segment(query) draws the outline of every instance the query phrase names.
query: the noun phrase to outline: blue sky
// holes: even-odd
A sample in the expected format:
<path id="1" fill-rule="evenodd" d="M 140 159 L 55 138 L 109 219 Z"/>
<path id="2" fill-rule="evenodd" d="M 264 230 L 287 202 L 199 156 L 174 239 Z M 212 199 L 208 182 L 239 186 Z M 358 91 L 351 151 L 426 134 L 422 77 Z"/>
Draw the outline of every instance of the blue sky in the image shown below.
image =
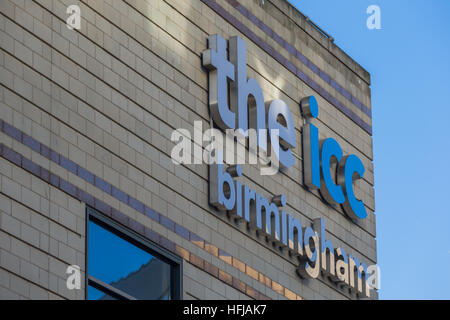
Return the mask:
<path id="1" fill-rule="evenodd" d="M 381 268 L 381 282 L 380 299 L 450 299 L 450 207 L 447 201 L 450 197 L 449 191 L 450 123 L 450 0 L 381 0 L 290 0 L 295 6 L 334 38 L 336 44 L 371 73 L 374 143 L 375 189 L 377 229 L 378 261 Z M 366 26 L 366 8 L 373 3 L 381 8 L 381 30 L 369 30 Z"/>

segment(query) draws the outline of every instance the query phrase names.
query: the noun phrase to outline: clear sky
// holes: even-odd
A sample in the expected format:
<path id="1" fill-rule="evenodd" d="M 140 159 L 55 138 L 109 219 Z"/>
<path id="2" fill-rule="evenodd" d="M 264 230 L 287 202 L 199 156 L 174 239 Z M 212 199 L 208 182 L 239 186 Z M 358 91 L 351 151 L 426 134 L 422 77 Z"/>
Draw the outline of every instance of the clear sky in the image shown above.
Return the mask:
<path id="1" fill-rule="evenodd" d="M 370 72 L 372 81 L 372 93 L 376 216 L 377 228 L 378 262 L 381 268 L 381 282 L 380 299 L 450 299 L 450 186 L 450 0 L 290 0 L 295 6 L 334 38 L 337 45 Z M 373 3 L 381 8 L 381 30 L 369 30 L 366 25 L 368 16 L 366 8 Z"/>

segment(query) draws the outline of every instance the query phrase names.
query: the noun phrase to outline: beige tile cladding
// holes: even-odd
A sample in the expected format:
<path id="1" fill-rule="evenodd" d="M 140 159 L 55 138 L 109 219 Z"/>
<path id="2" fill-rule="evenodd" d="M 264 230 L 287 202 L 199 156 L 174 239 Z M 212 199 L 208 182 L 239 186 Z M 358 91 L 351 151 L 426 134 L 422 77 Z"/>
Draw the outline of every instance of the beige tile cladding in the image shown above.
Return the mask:
<path id="1" fill-rule="evenodd" d="M 44 183 L 39 179 L 1 158 L 0 163 L 1 170 L 0 217 L 0 275 L 0 299 L 84 299 L 84 290 L 68 290 L 66 286 L 66 269 L 68 265 L 79 265 L 84 279 L 85 239 L 85 208 L 83 203 L 73 199 L 61 191 Z"/>
<path id="2" fill-rule="evenodd" d="M 326 280 L 302 281 L 295 274 L 295 263 L 285 254 L 280 255 L 258 239 L 216 212 L 208 204 L 208 175 L 206 165 L 174 166 L 170 160 L 172 130 L 178 128 L 192 129 L 194 120 L 202 120 L 204 129 L 209 127 L 207 96 L 207 74 L 201 68 L 200 54 L 206 47 L 206 36 L 219 32 L 224 38 L 239 34 L 247 42 L 248 76 L 256 79 L 263 89 L 265 99 L 281 98 L 288 103 L 295 118 L 298 147 L 303 120 L 300 116 L 298 100 L 313 93 L 319 101 L 320 113 L 317 123 L 321 136 L 336 138 L 346 153 L 354 153 L 361 158 L 367 170 L 364 178 L 356 184 L 356 194 L 363 199 L 370 214 L 367 220 L 357 225 L 348 221 L 340 210 L 326 205 L 317 193 L 312 193 L 301 187 L 302 175 L 300 158 L 288 173 L 261 177 L 255 167 L 244 166 L 245 183 L 267 196 L 284 192 L 288 203 L 287 209 L 305 224 L 318 217 L 325 218 L 328 238 L 368 264 L 376 262 L 372 139 L 369 134 L 290 72 L 201 1 L 147 0 L 64 1 L 54 0 L 19 1 L 1 0 L 0 5 L 0 98 L 0 115 L 2 119 L 117 187 L 215 245 L 305 299 L 354 297 L 337 289 Z M 84 204 L 40 180 L 1 157 L 1 215 L 0 298 L 84 299 L 84 291 L 67 291 L 65 284 L 65 266 L 78 263 L 84 272 Z M 370 108 L 369 75 L 343 53 L 332 55 L 320 39 L 310 30 L 306 33 L 299 25 L 307 29 L 298 14 L 292 14 L 282 0 L 270 1 L 263 8 L 253 1 L 240 1 L 243 5 L 356 97 Z M 283 298 L 279 294 L 149 219 L 7 136 L 0 133 L 0 142 L 62 177 L 190 251 L 272 298 Z M 240 292 L 185 261 L 183 282 L 185 298 L 249 298 Z M 243 23 L 370 125 L 371 119 L 346 100 L 338 92 L 303 65 L 248 20 L 241 18 Z M 81 31 L 70 31 L 65 26 L 66 6 L 78 3 L 82 12 Z M 218 0 L 218 4 L 236 16 L 241 15 L 225 0 Z M 267 9 L 279 5 L 279 11 Z M 301 158 L 300 147 L 294 151 Z"/>

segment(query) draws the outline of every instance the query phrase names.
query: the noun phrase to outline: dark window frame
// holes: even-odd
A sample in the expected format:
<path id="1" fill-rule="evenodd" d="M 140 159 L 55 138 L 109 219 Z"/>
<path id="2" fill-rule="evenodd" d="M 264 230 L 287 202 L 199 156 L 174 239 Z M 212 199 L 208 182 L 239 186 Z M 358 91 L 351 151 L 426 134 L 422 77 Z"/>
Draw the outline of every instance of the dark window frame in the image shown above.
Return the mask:
<path id="1" fill-rule="evenodd" d="M 86 268 L 85 285 L 85 299 L 88 299 L 88 286 L 91 286 L 106 293 L 118 299 L 132 300 L 133 297 L 115 288 L 92 276 L 89 276 L 88 263 L 89 251 L 88 253 L 89 233 L 89 222 L 92 221 L 108 231 L 163 261 L 171 266 L 171 291 L 170 295 L 172 300 L 178 300 L 182 299 L 182 289 L 183 277 L 182 268 L 183 262 L 182 258 L 148 239 L 97 211 L 97 210 L 86 205 L 86 223 L 85 232 L 86 236 L 85 247 L 85 264 Z"/>

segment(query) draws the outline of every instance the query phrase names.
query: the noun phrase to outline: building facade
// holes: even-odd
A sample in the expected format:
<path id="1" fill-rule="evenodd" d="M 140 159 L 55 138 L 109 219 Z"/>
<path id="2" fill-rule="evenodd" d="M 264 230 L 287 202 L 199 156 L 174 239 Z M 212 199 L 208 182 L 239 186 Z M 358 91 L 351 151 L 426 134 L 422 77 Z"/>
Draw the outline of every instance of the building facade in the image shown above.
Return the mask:
<path id="1" fill-rule="evenodd" d="M 370 82 L 370 75 L 333 43 L 333 39 L 284 0 L 103 0 L 1 0 L 0 5 L 0 155 L 0 299 L 343 299 L 378 298 L 376 290 L 367 288 L 367 267 L 377 264 Z M 208 54 L 219 54 L 223 43 L 225 65 L 235 67 L 225 80 L 225 103 L 234 108 L 234 88 L 238 75 L 231 38 L 245 45 L 244 80 L 253 79 L 257 88 L 249 104 L 258 104 L 256 91 L 262 93 L 266 110 L 270 101 L 284 101 L 292 118 L 293 141 L 281 140 L 293 163 L 273 174 L 262 175 L 258 164 L 242 164 L 236 174 L 236 165 L 214 171 L 204 161 L 180 164 L 173 160 L 174 130 L 185 129 L 195 138 L 195 122 L 205 130 L 214 127 L 222 130 L 221 117 L 214 118 L 220 73 L 213 60 L 207 63 Z M 238 206 L 227 208 L 213 196 L 218 183 L 213 174 L 235 178 L 269 203 L 282 203 L 283 211 L 261 214 L 263 205 L 250 205 L 251 216 L 260 219 L 256 226 L 239 215 Z M 315 188 L 311 174 L 313 147 L 304 141 L 311 124 L 317 130 L 321 160 L 316 159 L 321 189 Z M 353 154 L 362 167 L 358 175 L 351 171 L 346 181 L 336 177 Z M 324 141 L 332 141 L 341 154 L 332 153 L 326 158 Z M 309 97 L 317 101 L 318 112 L 311 119 L 308 107 Z M 331 187 L 343 190 L 344 200 L 336 202 Z M 77 21 L 77 11 L 67 10 L 72 4 L 79 8 L 80 26 L 72 25 L 70 21 Z M 222 190 L 226 200 L 234 194 L 236 202 L 240 191 Z M 356 202 L 367 216 L 351 215 Z M 328 160 L 328 180 L 322 159 Z M 334 246 L 326 252 L 325 242 Z"/>

